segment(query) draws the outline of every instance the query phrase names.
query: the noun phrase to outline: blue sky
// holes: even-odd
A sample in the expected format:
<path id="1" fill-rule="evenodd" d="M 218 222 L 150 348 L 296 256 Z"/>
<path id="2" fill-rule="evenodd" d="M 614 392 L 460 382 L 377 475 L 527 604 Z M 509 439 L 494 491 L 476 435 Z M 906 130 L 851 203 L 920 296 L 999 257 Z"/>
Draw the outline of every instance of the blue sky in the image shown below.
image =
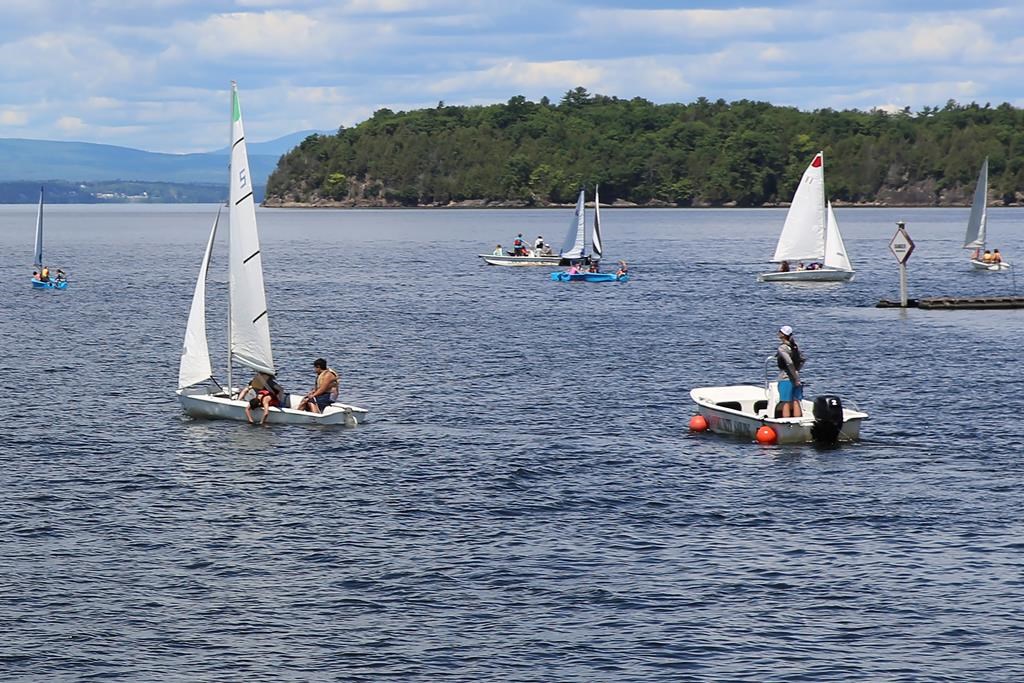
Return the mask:
<path id="1" fill-rule="evenodd" d="M 557 98 L 573 86 L 625 98 L 640 96 L 656 102 L 690 102 L 698 97 L 763 100 L 807 109 L 940 106 L 948 100 L 1024 104 L 1024 3 L 1006 0 L 904 2 L 875 0 L 766 2 L 652 2 L 545 0 L 116 0 L 3 0 L 0 46 L 0 137 L 82 140 L 173 152 L 212 150 L 227 143 L 229 80 L 238 80 L 248 138 L 261 141 L 302 129 L 330 129 L 357 123 L 384 106 L 398 111 L 434 105 L 500 103 L 515 95 Z"/>

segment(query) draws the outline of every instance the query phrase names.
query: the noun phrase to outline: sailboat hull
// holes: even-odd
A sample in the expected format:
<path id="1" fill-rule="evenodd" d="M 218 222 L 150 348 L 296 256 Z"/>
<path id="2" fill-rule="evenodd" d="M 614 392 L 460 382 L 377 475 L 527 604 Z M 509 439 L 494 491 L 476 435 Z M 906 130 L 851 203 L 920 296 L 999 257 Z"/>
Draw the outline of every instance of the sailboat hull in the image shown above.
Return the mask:
<path id="1" fill-rule="evenodd" d="M 180 403 L 185 413 L 194 418 L 201 419 L 223 419 L 244 422 L 248 421 L 245 412 L 248 402 L 230 399 L 222 393 L 212 394 L 202 388 L 189 388 L 176 391 Z M 288 408 L 271 408 L 266 421 L 271 424 L 297 424 L 339 426 L 355 426 L 367 420 L 368 410 L 347 404 L 334 403 L 319 414 Z M 255 420 L 263 414 L 261 408 L 253 411 Z M 299 398 L 294 396 L 290 399 L 293 405 L 297 404 Z"/>
<path id="2" fill-rule="evenodd" d="M 852 279 L 854 272 L 830 268 L 825 268 L 811 270 L 794 270 L 783 272 L 771 272 L 758 275 L 758 281 L 763 282 L 835 282 L 848 281 Z"/>
<path id="3" fill-rule="evenodd" d="M 62 290 L 67 289 L 68 285 L 67 281 L 59 282 L 54 281 L 44 282 L 36 280 L 32 280 L 31 282 L 33 289 L 53 289 Z"/>
<path id="4" fill-rule="evenodd" d="M 1010 264 L 1006 262 L 993 263 L 989 262 L 987 263 L 981 260 L 971 259 L 970 262 L 973 269 L 991 271 L 1002 271 L 1010 269 Z"/>
<path id="5" fill-rule="evenodd" d="M 552 281 L 572 281 L 595 282 L 611 282 L 618 281 L 622 282 L 629 280 L 629 274 L 618 277 L 613 273 L 579 273 L 571 274 L 567 272 L 557 272 L 550 275 Z"/>

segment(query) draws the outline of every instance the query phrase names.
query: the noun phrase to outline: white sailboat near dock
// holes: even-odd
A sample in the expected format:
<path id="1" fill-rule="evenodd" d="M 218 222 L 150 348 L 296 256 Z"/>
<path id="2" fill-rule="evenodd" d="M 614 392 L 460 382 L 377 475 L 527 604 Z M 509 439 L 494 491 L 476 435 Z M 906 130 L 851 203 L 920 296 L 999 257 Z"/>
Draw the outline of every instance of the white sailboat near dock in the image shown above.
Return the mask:
<path id="1" fill-rule="evenodd" d="M 987 230 L 988 160 L 987 156 L 981 167 L 972 203 L 971 211 L 966 230 L 963 248 L 973 250 L 970 260 L 973 269 L 998 272 L 1010 269 L 1010 264 L 1004 261 L 984 260 L 983 255 L 986 246 Z"/>
<path id="2" fill-rule="evenodd" d="M 239 399 L 232 383 L 232 365 L 238 363 L 256 372 L 275 375 L 255 207 L 237 88 L 233 81 L 231 96 L 232 109 L 229 211 L 229 291 L 227 389 L 214 380 L 206 332 L 206 280 L 220 217 L 219 210 L 208 240 L 194 291 L 179 369 L 179 387 L 176 393 L 185 412 L 193 417 L 247 421 L 245 412 L 248 402 Z M 268 423 L 339 425 L 353 426 L 365 420 L 368 410 L 335 402 L 318 414 L 296 409 L 301 397 L 290 395 L 286 406 L 270 408 L 267 418 Z M 209 380 L 216 386 L 206 385 Z"/>

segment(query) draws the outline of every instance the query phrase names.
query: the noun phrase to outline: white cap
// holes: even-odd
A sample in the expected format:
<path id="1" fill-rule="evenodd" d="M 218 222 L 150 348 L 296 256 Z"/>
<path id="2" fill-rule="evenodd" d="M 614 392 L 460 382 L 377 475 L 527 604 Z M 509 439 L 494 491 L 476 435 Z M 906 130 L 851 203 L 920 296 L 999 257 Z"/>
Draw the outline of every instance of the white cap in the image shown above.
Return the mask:
<path id="1" fill-rule="evenodd" d="M 788 337 L 793 334 L 793 328 L 788 325 L 784 325 L 780 328 L 779 332 Z"/>

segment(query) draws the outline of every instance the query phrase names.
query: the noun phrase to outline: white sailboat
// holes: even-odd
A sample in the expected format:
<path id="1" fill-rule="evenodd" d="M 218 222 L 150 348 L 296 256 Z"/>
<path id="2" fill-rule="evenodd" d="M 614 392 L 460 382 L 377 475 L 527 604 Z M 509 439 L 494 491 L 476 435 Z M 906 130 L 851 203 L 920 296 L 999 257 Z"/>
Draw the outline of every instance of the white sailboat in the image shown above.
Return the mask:
<path id="1" fill-rule="evenodd" d="M 35 232 L 33 266 L 38 273 L 42 273 L 44 265 L 43 262 L 43 222 L 44 188 L 40 186 L 40 191 Z M 46 281 L 34 278 L 32 279 L 31 284 L 34 289 L 67 289 L 68 284 L 62 274 L 55 277 L 51 277 Z"/>
<path id="2" fill-rule="evenodd" d="M 971 211 L 966 230 L 963 248 L 973 250 L 970 260 L 972 268 L 980 270 L 997 271 L 1010 269 L 1010 264 L 1004 261 L 987 261 L 983 259 L 986 244 L 987 228 L 988 159 L 986 156 L 980 171 L 973 199 Z"/>
<path id="3" fill-rule="evenodd" d="M 782 230 L 772 261 L 787 265 L 789 269 L 759 274 L 758 280 L 764 282 L 830 282 L 851 280 L 854 272 L 846 251 L 835 215 L 830 203 L 825 200 L 824 185 L 823 152 L 819 152 L 808 166 L 795 193 Z M 793 265 L 806 261 L 814 263 L 822 261 L 821 267 L 810 269 L 796 269 Z"/>
<path id="4" fill-rule="evenodd" d="M 219 211 L 211 231 L 198 276 L 189 315 L 179 369 L 179 387 L 176 393 L 185 412 L 194 417 L 246 421 L 245 409 L 249 402 L 236 399 L 237 390 L 232 387 L 232 364 L 238 363 L 256 372 L 276 374 L 272 351 L 256 215 L 237 87 L 233 81 L 232 92 L 231 160 L 229 169 L 229 291 L 227 389 L 214 380 L 207 339 L 205 301 L 206 279 L 220 217 Z M 297 410 L 299 396 L 289 396 L 286 406 L 271 408 L 267 418 L 268 423 L 313 424 L 353 426 L 365 420 L 368 410 L 335 402 L 319 414 Z M 210 380 L 217 386 L 198 386 Z"/>
<path id="5" fill-rule="evenodd" d="M 566 236 L 566 241 L 562 253 L 567 263 L 578 261 L 588 261 L 592 263 L 599 263 L 603 255 L 603 242 L 601 234 L 600 204 L 598 186 L 595 186 L 595 205 L 594 220 L 591 236 L 591 253 L 586 257 L 585 228 L 585 206 L 584 191 L 581 190 L 574 215 L 574 219 Z M 554 272 L 549 277 L 555 281 L 581 281 L 594 282 L 627 281 L 629 278 L 628 274 L 623 274 L 592 272 Z"/>

